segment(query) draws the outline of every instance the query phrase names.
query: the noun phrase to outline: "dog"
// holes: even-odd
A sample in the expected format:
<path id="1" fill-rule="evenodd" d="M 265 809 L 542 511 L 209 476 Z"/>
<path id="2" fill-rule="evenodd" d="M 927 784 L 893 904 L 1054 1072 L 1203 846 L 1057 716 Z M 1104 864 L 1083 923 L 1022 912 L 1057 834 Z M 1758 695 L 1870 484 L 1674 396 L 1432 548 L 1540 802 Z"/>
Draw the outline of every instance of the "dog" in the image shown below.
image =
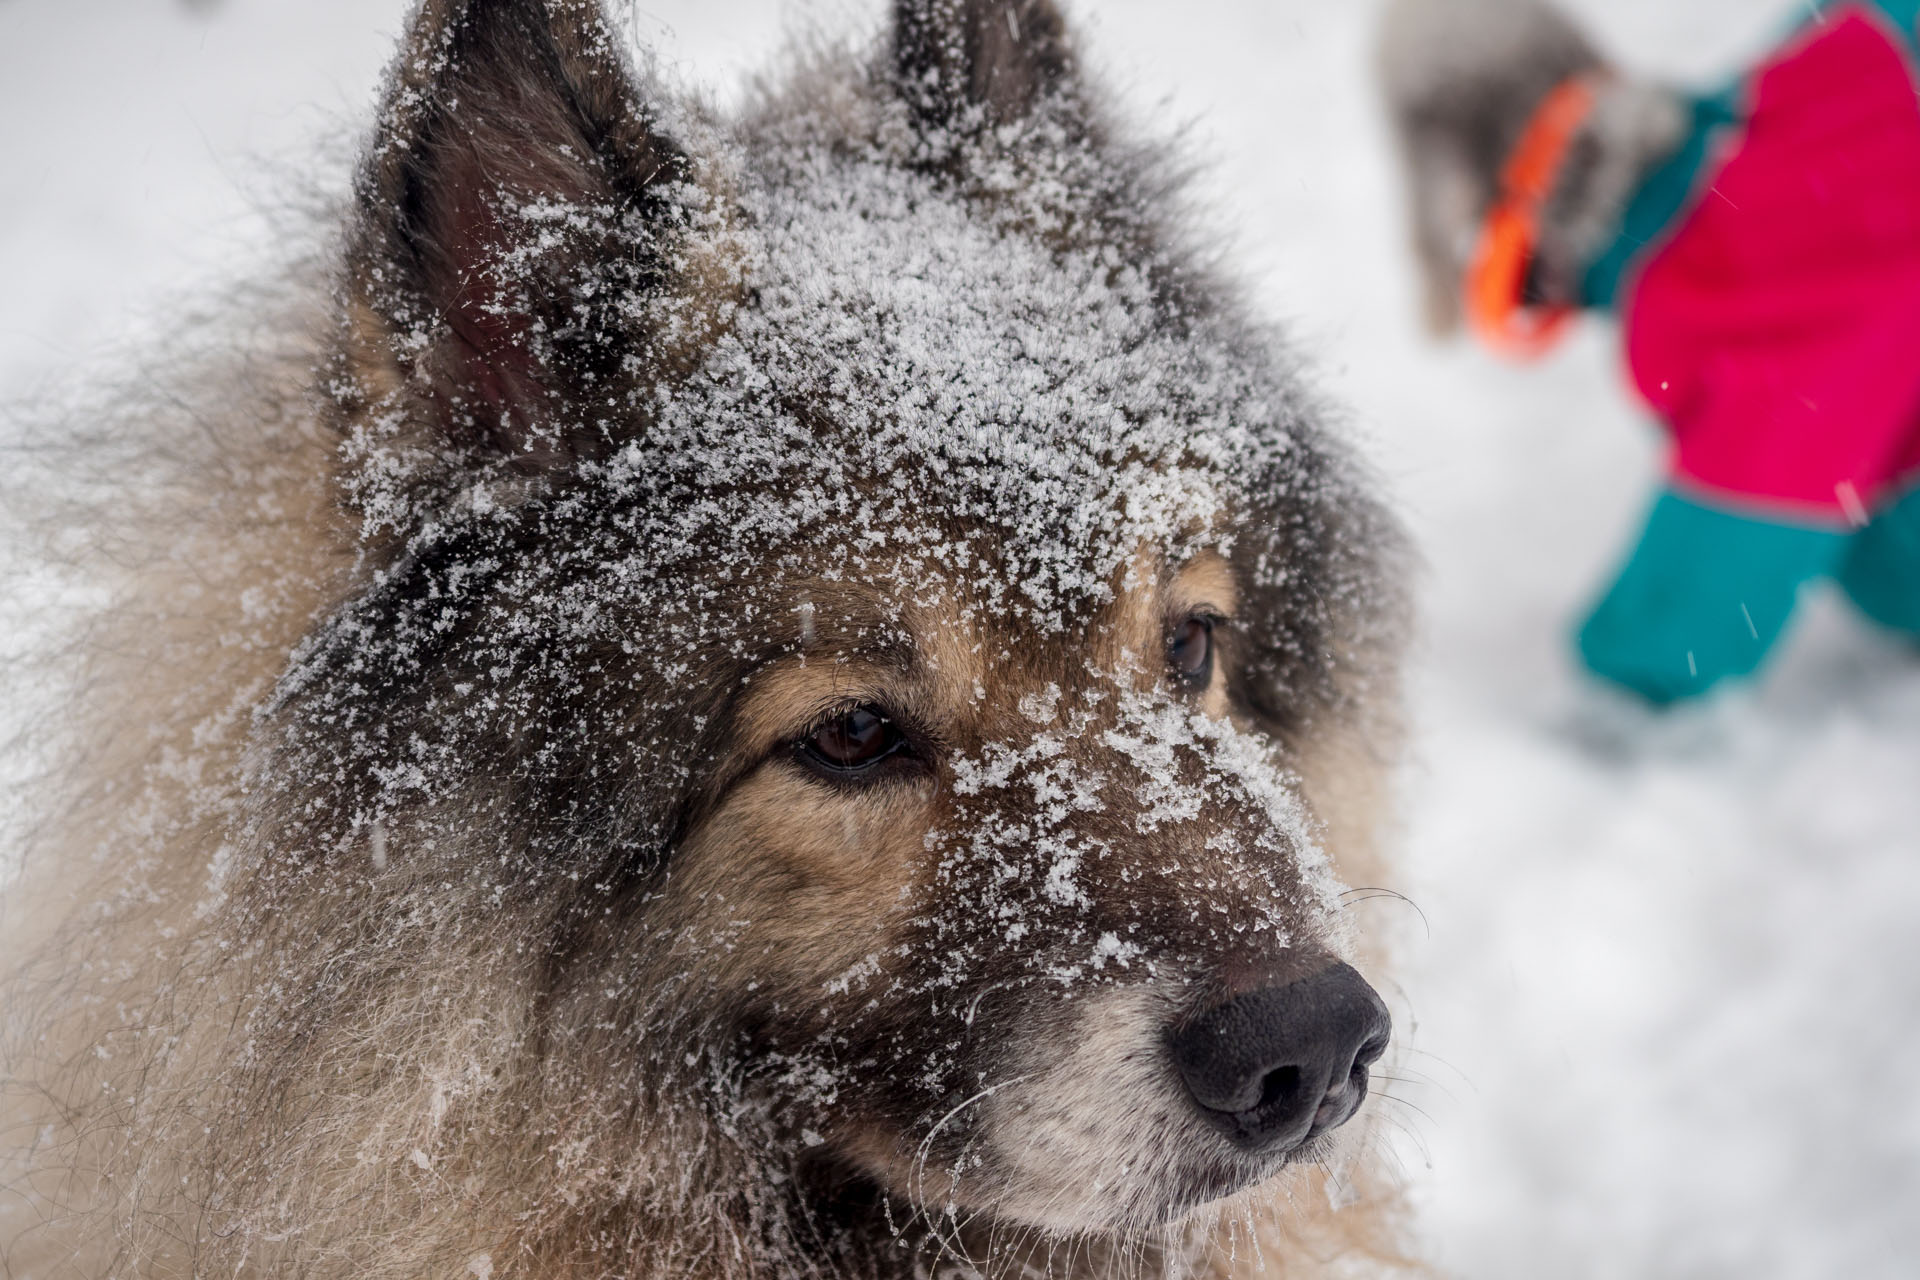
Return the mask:
<path id="1" fill-rule="evenodd" d="M 352 185 L 311 254 L 185 332 L 167 369 L 36 435 L 50 469 L 8 495 L 54 542 L 46 560 L 91 585 L 70 697 L 24 735 L 45 760 L 23 828 L 24 870 L 6 892 L 0 1268 L 13 1275 L 892 1277 L 1385 1274 L 1412 1265 L 1368 1087 L 1391 1035 L 1347 885 L 1379 885 L 1407 559 L 1397 527 L 1286 348 L 1193 246 L 1169 148 L 1125 136 L 1049 0 L 901 0 L 874 50 L 817 41 L 725 119 L 633 57 L 597 0 L 424 0 L 410 22 Z"/>
<path id="2" fill-rule="evenodd" d="M 1920 322 L 1920 183 L 1906 179 L 1920 168 L 1920 15 L 1908 0 L 1818 0 L 1775 47 L 1727 88 L 1696 94 L 1614 67 L 1571 20 L 1540 0 L 1395 0 L 1382 26 L 1381 71 L 1407 177 L 1413 241 L 1430 329 L 1445 334 L 1470 316 L 1479 335 L 1503 350 L 1542 351 L 1579 308 L 1617 311 L 1634 386 L 1673 437 L 1668 469 L 1633 553 L 1580 627 L 1577 648 L 1589 671 L 1660 706 L 1756 673 L 1786 629 L 1803 585 L 1830 577 L 1868 619 L 1906 640 L 1920 639 L 1920 381 L 1906 338 Z"/>
<path id="3" fill-rule="evenodd" d="M 1602 74 L 1612 66 L 1588 34 L 1560 10 L 1541 0 L 1392 0 L 1380 24 L 1378 65 L 1405 177 L 1411 243 L 1419 272 L 1424 320 L 1430 333 L 1444 337 L 1460 330 L 1467 310 L 1461 284 L 1479 241 L 1487 214 L 1500 195 L 1503 170 L 1534 113 L 1555 87 L 1581 76 Z M 1577 302 L 1584 268 L 1604 249 L 1621 212 L 1646 173 L 1680 144 L 1689 121 L 1679 91 L 1650 79 L 1620 75 L 1613 79 L 1576 137 L 1540 220 L 1540 235 L 1527 283 L 1531 298 L 1548 305 Z"/>

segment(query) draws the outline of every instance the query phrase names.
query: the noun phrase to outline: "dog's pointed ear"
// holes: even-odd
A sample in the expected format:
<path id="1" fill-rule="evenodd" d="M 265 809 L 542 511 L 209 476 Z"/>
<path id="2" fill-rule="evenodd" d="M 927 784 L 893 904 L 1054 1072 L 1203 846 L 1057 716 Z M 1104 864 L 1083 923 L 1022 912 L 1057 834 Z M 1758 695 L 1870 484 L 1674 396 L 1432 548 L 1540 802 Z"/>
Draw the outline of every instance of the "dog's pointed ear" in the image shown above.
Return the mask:
<path id="1" fill-rule="evenodd" d="M 682 213 L 672 193 L 687 175 L 687 158 L 661 132 L 597 0 L 423 0 L 391 76 L 376 136 L 359 175 L 348 263 L 347 357 L 354 393 L 367 400 L 401 398 L 409 422 L 452 445 L 539 467 L 602 450 L 619 417 L 605 402 L 648 356 L 647 302 L 666 288 Z M 591 393 L 598 418 L 579 403 Z"/>
<path id="2" fill-rule="evenodd" d="M 1028 114 L 1039 102 L 1071 83 L 1075 64 L 1065 25 L 1053 0 L 895 0 L 892 66 L 903 96 L 924 127 L 957 132 L 1012 122 Z"/>

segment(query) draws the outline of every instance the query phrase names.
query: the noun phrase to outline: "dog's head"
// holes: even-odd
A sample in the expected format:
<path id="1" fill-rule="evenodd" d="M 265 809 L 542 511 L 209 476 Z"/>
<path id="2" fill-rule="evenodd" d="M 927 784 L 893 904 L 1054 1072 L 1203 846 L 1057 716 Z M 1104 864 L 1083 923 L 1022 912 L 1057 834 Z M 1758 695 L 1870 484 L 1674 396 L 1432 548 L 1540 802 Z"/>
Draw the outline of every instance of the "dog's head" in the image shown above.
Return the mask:
<path id="1" fill-rule="evenodd" d="M 1607 65 L 1588 35 L 1546 0 L 1393 0 L 1382 24 L 1379 60 L 1389 114 L 1400 144 L 1415 256 L 1421 275 L 1425 321 L 1434 334 L 1452 333 L 1462 320 L 1462 279 L 1509 157 L 1541 103 L 1556 87 L 1576 75 L 1604 73 Z M 1627 77 L 1610 75 L 1574 139 L 1545 209 L 1528 289 L 1539 301 L 1579 304 L 1584 270 L 1605 246 L 1627 201 L 1650 164 L 1673 151 L 1688 124 L 1684 109 L 1671 90 Z"/>
<path id="2" fill-rule="evenodd" d="M 425 970 L 467 1019 L 437 1100 L 435 1143 L 502 1141 L 481 1100 L 514 1090 L 532 1168 L 577 1199 L 588 1185 L 634 1196 L 634 1169 L 743 1151 L 781 1187 L 862 1187 L 929 1210 L 1065 1232 L 1144 1230 L 1318 1155 L 1358 1107 L 1389 1030 L 1383 1006 L 1357 974 L 1330 847 L 1361 865 L 1377 728 L 1396 631 L 1395 535 L 1323 428 L 1290 360 L 1184 252 L 1168 219 L 1161 155 L 1112 140 L 1046 0 L 903 3 L 884 53 L 868 61 L 824 55 L 726 129 L 646 89 L 586 0 L 429 0 L 408 43 L 359 189 L 332 392 L 365 559 L 350 597 L 304 646 L 268 714 L 260 787 L 291 840 L 236 877 L 230 891 L 250 937 L 331 975 L 251 1042 L 309 1058 L 336 1022 L 379 1042 L 361 1008 L 386 1002 L 391 1054 L 442 1017 L 401 983 Z"/>

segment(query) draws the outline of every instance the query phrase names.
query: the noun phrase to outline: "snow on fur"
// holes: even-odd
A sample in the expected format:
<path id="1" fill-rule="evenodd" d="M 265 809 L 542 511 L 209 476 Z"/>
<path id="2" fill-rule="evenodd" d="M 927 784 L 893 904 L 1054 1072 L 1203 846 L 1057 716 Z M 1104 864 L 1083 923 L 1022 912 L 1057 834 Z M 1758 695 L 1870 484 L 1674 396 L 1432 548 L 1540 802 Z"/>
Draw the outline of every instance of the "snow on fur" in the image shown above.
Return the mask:
<path id="1" fill-rule="evenodd" d="M 305 1274 L 630 1274 L 894 1277 L 999 1264 L 1193 1273 L 1307 1238 L 1316 1256 L 1392 1257 L 1387 1193 L 1367 1213 L 1329 1216 L 1311 1165 L 1227 1208 L 1195 1209 L 1282 1172 L 1205 1135 L 1161 1060 L 1166 1028 L 1219 966 L 1308 964 L 1355 952 L 1329 842 L 1372 826 L 1317 806 L 1380 728 L 1398 627 L 1394 536 L 1281 343 L 1188 250 L 1168 152 L 1122 143 L 1078 80 L 1001 119 L 982 105 L 930 122 L 940 73 L 901 83 L 889 54 L 811 53 L 733 122 L 713 119 L 631 73 L 589 5 L 428 1 L 398 64 L 337 258 L 292 285 L 297 320 L 261 335 L 262 400 L 216 362 L 193 373 L 188 448 L 151 443 L 180 419 L 131 403 L 103 434 L 178 501 L 142 511 L 139 600 L 169 663 L 102 666 L 161 727 L 82 720 L 129 760 L 101 791 L 83 775 L 37 840 L 53 870 L 84 847 L 91 883 L 30 889 L 100 903 L 109 927 L 54 926 L 23 964 L 43 995 L 13 1013 L 19 1067 L 80 1122 L 8 1157 L 21 1187 L 93 1161 L 114 1183 L 63 1206 L 117 1223 L 74 1256 Z M 864 799 L 802 774 L 796 750 L 827 718 L 892 697 L 920 736 L 918 779 Z M 1206 714 L 1166 681 L 1161 591 L 1210 556 L 1241 600 L 1219 626 L 1237 685 Z M 543 96 L 526 47 L 576 76 L 567 93 Z"/>

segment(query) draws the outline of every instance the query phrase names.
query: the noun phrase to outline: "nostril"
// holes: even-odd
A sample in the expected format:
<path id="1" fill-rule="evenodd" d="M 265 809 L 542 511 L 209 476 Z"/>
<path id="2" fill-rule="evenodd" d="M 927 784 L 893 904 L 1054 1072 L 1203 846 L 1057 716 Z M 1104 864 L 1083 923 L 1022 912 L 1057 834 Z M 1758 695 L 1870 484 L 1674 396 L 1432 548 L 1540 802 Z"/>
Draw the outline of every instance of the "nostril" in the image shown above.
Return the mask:
<path id="1" fill-rule="evenodd" d="M 1389 1043 L 1389 1034 L 1381 1032 L 1367 1041 L 1356 1054 L 1354 1066 L 1356 1071 L 1363 1071 L 1384 1056 Z"/>
<path id="2" fill-rule="evenodd" d="M 1286 1100 L 1299 1091 L 1301 1084 L 1301 1072 L 1299 1066 L 1287 1065 L 1269 1072 L 1263 1079 L 1257 1108 L 1267 1108 Z"/>

